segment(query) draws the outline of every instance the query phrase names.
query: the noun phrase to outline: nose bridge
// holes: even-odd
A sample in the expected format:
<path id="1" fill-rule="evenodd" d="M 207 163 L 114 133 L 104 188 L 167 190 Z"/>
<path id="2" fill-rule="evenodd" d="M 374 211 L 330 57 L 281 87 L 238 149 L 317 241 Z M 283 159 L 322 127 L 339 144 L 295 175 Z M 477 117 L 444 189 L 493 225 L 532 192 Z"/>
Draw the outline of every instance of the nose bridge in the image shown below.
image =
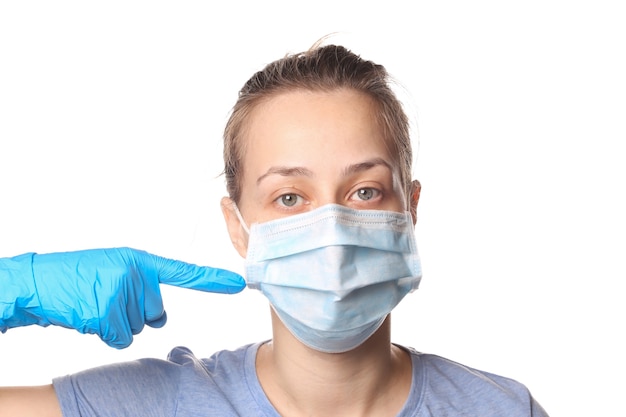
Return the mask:
<path id="1" fill-rule="evenodd" d="M 330 204 L 346 205 L 346 201 L 341 186 L 334 181 L 327 179 L 320 179 L 318 185 L 318 194 L 316 200 L 316 208 Z"/>

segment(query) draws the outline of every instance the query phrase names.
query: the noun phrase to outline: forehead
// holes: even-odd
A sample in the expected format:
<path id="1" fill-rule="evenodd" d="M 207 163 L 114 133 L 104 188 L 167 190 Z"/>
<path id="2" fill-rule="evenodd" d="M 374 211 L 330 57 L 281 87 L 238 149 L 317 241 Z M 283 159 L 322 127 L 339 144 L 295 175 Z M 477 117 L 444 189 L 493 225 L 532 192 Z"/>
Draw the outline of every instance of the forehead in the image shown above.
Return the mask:
<path id="1" fill-rule="evenodd" d="M 361 153 L 366 152 L 389 156 L 381 127 L 378 122 L 376 102 L 365 94 L 351 89 L 340 89 L 328 92 L 322 91 L 297 90 L 277 94 L 256 105 L 249 116 L 244 137 L 246 151 L 244 157 L 245 169 L 268 158 L 276 160 L 282 158 L 306 161 L 308 156 L 321 153 L 334 156 L 338 154 L 345 158 L 357 157 Z"/>

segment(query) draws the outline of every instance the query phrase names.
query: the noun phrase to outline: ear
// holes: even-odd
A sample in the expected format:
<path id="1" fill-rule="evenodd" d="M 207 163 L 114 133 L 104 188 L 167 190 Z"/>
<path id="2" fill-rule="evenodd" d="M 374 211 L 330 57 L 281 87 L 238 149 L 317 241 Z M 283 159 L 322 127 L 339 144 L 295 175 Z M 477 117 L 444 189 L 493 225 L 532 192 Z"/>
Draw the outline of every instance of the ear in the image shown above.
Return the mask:
<path id="1" fill-rule="evenodd" d="M 247 251 L 248 237 L 246 232 L 242 226 L 241 222 L 235 212 L 235 203 L 229 197 L 223 197 L 221 200 L 221 208 L 226 224 L 227 229 L 232 243 L 234 247 L 242 258 L 246 258 Z"/>
<path id="2" fill-rule="evenodd" d="M 410 210 L 413 220 L 413 224 L 415 225 L 417 218 L 417 208 L 421 191 L 421 183 L 417 180 L 413 180 L 411 185 L 410 202 Z"/>

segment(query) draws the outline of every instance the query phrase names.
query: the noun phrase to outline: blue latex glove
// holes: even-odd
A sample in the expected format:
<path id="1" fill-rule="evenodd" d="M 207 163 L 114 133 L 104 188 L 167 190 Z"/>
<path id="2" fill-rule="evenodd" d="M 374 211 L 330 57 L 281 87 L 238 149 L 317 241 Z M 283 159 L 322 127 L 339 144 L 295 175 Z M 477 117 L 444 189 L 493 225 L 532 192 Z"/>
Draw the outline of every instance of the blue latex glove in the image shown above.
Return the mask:
<path id="1" fill-rule="evenodd" d="M 146 324 L 152 327 L 162 327 L 167 320 L 160 292 L 159 283 L 218 293 L 238 293 L 245 287 L 243 277 L 226 270 L 198 266 L 164 258 L 141 251 L 128 248 L 86 250 L 74 252 L 43 254 L 30 253 L 11 258 L 0 258 L 0 331 L 4 332 L 9 328 L 34 324 L 46 326 L 51 324 L 75 329 L 82 333 L 97 334 L 107 344 L 116 348 L 124 348 L 132 343 L 133 335 L 139 333 Z"/>

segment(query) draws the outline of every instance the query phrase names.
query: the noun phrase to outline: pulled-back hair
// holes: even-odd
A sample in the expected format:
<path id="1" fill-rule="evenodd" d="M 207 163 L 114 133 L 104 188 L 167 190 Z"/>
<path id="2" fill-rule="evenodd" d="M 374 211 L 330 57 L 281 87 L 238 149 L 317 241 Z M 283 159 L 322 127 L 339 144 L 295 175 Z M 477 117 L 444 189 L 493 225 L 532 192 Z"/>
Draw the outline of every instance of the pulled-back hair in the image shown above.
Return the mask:
<path id="1" fill-rule="evenodd" d="M 398 164 L 400 179 L 406 196 L 410 196 L 412 154 L 409 130 L 409 122 L 400 102 L 392 90 L 389 74 L 383 66 L 363 59 L 341 45 L 316 46 L 305 52 L 286 56 L 269 64 L 250 78 L 240 91 L 238 99 L 232 110 L 224 132 L 224 168 L 227 190 L 231 199 L 238 203 L 241 196 L 241 183 L 243 176 L 242 160 L 245 154 L 245 138 L 248 116 L 257 105 L 280 93 L 297 90 L 318 91 L 332 91 L 340 89 L 350 89 L 358 91 L 372 98 L 377 108 L 377 122 L 381 129 L 394 164 Z"/>

